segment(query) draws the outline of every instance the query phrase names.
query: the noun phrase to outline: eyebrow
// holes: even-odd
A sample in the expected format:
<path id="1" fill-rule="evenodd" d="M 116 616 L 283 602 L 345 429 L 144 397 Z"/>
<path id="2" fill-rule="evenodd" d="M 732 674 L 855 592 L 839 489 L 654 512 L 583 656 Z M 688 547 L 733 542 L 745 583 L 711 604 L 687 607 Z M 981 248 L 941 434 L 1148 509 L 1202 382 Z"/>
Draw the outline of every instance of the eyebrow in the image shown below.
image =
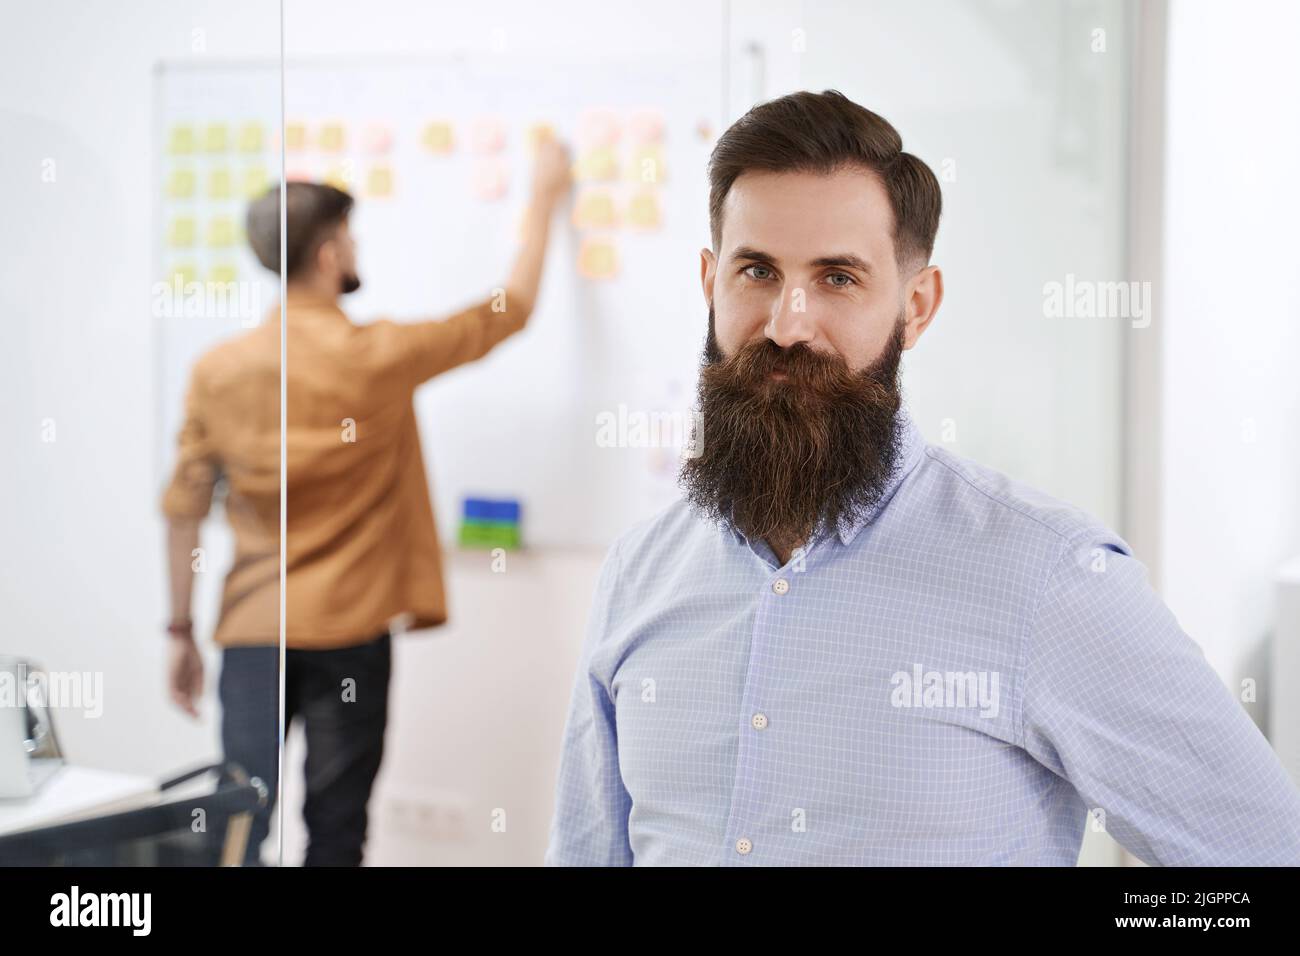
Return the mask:
<path id="1" fill-rule="evenodd" d="M 840 254 L 820 257 L 810 261 L 809 265 L 816 267 L 838 267 L 853 268 L 869 276 L 874 276 L 872 265 L 855 254 L 847 253 Z M 760 250 L 751 247 L 743 246 L 733 251 L 730 257 L 732 261 L 751 261 L 776 262 L 775 257 Z"/>

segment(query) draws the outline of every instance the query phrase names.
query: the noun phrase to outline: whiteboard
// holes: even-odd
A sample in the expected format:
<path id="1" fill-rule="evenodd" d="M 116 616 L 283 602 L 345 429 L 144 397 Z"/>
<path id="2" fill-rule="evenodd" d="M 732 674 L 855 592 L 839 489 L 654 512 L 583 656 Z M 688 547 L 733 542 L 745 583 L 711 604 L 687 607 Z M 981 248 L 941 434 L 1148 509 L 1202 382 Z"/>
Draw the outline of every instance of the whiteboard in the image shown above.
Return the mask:
<path id="1" fill-rule="evenodd" d="M 540 300 L 527 328 L 482 360 L 440 376 L 417 390 L 415 404 L 443 542 L 453 547 L 463 497 L 516 498 L 522 505 L 523 540 L 528 547 L 605 547 L 621 530 L 677 499 L 678 442 L 686 437 L 708 314 L 699 283 L 699 250 L 708 244 L 706 163 L 723 116 L 721 59 L 561 62 L 515 57 L 322 61 L 285 65 L 285 165 L 288 176 L 341 180 L 358 199 L 352 218 L 363 288 L 342 301 L 352 320 L 441 318 L 502 286 L 510 269 L 531 174 L 529 130 L 545 123 L 571 146 L 582 176 L 592 171 L 591 129 L 615 129 L 616 180 L 578 182 L 554 220 Z M 178 209 L 202 220 L 235 212 L 241 224 L 245 199 L 177 198 L 165 188 L 178 167 L 196 166 L 200 181 L 222 162 L 238 166 L 232 177 L 241 183 L 245 168 L 262 160 L 279 171 L 278 68 L 274 62 L 161 68 L 157 74 L 159 164 L 158 275 L 170 276 L 181 253 L 169 243 Z M 241 330 L 238 317 L 223 321 L 159 321 L 161 469 L 167 474 L 188 367 L 211 342 Z M 258 268 L 246 249 L 198 252 L 202 270 L 218 258 L 263 289 L 263 308 L 277 300 L 278 280 Z M 174 154 L 174 129 L 190 125 L 203 138 L 212 124 L 226 124 L 231 148 L 224 153 Z M 620 221 L 606 227 L 573 222 L 572 209 L 589 191 L 606 192 Z M 618 268 L 609 276 L 583 276 L 577 267 L 584 242 L 613 247 Z M 632 199 L 649 191 L 659 209 L 658 225 L 634 229 L 625 223 Z M 250 122 L 268 128 L 263 156 L 238 152 L 239 136 Z M 451 131 L 452 149 L 430 129 Z M 647 183 L 646 149 L 657 150 Z M 657 143 L 646 144 L 646 128 L 658 128 Z"/>

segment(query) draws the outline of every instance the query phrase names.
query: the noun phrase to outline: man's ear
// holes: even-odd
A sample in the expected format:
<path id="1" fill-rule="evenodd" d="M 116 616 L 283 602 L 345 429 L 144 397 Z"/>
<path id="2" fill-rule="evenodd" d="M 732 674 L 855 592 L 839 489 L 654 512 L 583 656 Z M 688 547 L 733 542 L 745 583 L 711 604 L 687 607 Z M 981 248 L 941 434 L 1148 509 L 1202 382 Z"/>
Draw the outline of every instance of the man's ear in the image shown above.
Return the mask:
<path id="1" fill-rule="evenodd" d="M 716 257 L 710 248 L 704 246 L 701 250 L 701 282 L 706 304 L 711 306 L 713 299 L 713 286 L 716 273 Z"/>
<path id="2" fill-rule="evenodd" d="M 934 318 L 942 301 L 944 292 L 942 272 L 938 266 L 930 265 L 921 269 L 908 281 L 905 293 L 906 297 L 904 307 L 906 328 L 905 332 L 904 349 L 911 349 Z"/>

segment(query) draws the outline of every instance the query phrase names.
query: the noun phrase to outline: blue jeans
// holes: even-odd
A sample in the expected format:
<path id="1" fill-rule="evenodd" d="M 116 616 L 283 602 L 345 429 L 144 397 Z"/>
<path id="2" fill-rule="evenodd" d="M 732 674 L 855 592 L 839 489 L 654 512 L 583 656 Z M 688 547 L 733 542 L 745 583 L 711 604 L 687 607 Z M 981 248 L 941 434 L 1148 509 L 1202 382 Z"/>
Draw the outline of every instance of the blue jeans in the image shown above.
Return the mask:
<path id="1" fill-rule="evenodd" d="M 367 803 L 382 759 L 391 664 L 391 636 L 386 632 L 365 643 L 340 649 L 286 651 L 285 690 L 285 734 L 295 718 L 302 718 L 306 739 L 304 820 L 310 837 L 304 865 L 358 866 L 361 862 L 367 825 Z M 260 846 L 268 834 L 277 787 L 279 699 L 278 647 L 266 647 L 231 647 L 223 650 L 219 689 L 222 711 L 222 736 L 225 759 L 238 763 L 252 776 L 261 778 L 269 789 L 268 807 L 254 816 L 244 864 L 257 866 Z"/>

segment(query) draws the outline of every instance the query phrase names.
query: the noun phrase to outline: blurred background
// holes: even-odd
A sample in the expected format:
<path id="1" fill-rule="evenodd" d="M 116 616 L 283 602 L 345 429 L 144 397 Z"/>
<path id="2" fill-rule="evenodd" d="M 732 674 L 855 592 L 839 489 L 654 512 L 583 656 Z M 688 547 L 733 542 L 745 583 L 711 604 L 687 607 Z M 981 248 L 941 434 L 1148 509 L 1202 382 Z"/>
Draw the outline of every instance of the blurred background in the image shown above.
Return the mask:
<path id="1" fill-rule="evenodd" d="M 685 414 L 708 317 L 698 285 L 698 250 L 708 243 L 705 164 L 715 137 L 753 104 L 798 89 L 836 89 L 889 119 L 943 183 L 945 210 L 933 259 L 946 273 L 946 299 L 936 321 L 904 363 L 904 394 L 925 436 L 1092 512 L 1130 541 L 1163 598 L 1300 780 L 1300 709 L 1277 693 L 1300 677 L 1300 389 L 1292 368 L 1300 352 L 1299 185 L 1287 171 L 1300 148 L 1298 8 L 1278 1 L 1030 0 L 697 0 L 654 4 L 367 2 L 285 0 L 283 10 L 256 0 L 141 0 L 90 5 L 54 0 L 13 15 L 0 39 L 0 168 L 8 225 L 0 236 L 0 302 L 8 327 L 0 374 L 7 461 L 0 473 L 0 653 L 75 678 L 82 705 L 51 707 L 67 762 L 97 772 L 105 807 L 148 798 L 149 783 L 220 757 L 213 628 L 232 547 L 218 506 L 206 522 L 194 615 L 210 683 L 197 721 L 175 709 L 164 690 L 167 595 L 159 495 L 171 469 L 188 370 L 207 346 L 255 325 L 279 295 L 278 277 L 261 271 L 242 240 L 244 206 L 281 174 L 338 183 L 358 197 L 352 221 L 365 288 L 345 303 L 355 321 L 444 316 L 505 277 L 525 195 L 528 131 L 545 124 L 569 141 L 595 122 L 641 128 L 622 163 L 652 159 L 664 173 L 652 185 L 580 176 L 553 236 L 540 303 L 527 331 L 478 362 L 424 385 L 415 399 L 445 556 L 451 623 L 396 638 L 385 759 L 372 801 L 367 864 L 539 865 L 545 848 L 568 693 L 597 569 L 615 535 L 675 498 L 675 447 L 605 447 L 595 436 L 602 415 Z M 518 501 L 521 544 L 496 568 L 489 552 L 457 543 L 466 497 Z M 285 747 L 284 863 L 301 861 L 302 740 L 292 732 Z M 1086 834 L 1081 865 L 1133 862 L 1103 833 Z M 192 282 L 234 288 L 235 298 L 186 310 Z M 1083 287 L 1123 307 L 1069 308 Z M 620 224 L 601 219 L 610 204 L 637 212 Z"/>

